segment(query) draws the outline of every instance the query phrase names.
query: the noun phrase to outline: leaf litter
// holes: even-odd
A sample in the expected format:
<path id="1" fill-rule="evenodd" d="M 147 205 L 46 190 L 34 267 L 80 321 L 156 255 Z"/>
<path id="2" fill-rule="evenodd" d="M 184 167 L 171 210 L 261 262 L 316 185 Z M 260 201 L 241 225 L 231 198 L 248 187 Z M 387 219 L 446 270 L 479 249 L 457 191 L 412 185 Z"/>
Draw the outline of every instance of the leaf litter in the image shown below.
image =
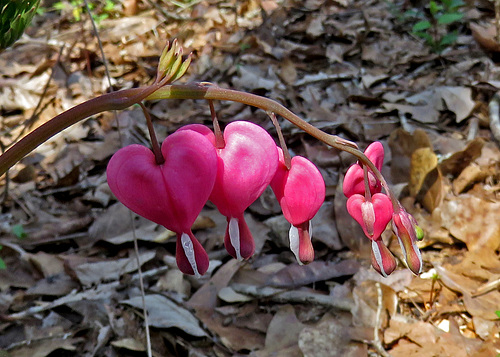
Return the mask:
<path id="1" fill-rule="evenodd" d="M 114 90 L 151 82 L 159 52 L 167 40 L 178 38 L 186 50 L 196 56 L 186 81 L 204 81 L 266 95 L 283 103 L 317 127 L 358 142 L 362 148 L 377 139 L 385 145 L 388 159 L 383 169 L 409 211 L 416 216 L 427 236 L 421 243 L 426 272 L 417 278 L 402 267 L 385 280 L 369 268 L 369 242 L 345 211 L 345 200 L 339 183 L 352 158 L 322 146 L 285 122 L 282 127 L 292 152 L 305 155 L 318 165 L 327 183 L 327 200 L 313 223 L 316 262 L 300 267 L 287 247 L 286 229 L 278 212 L 263 198 L 250 208 L 247 221 L 257 240 L 257 254 L 246 263 L 229 259 L 223 247 L 223 220 L 211 206 L 202 211 L 195 228 L 213 263 L 206 276 L 198 280 L 181 274 L 175 267 L 175 240 L 171 232 L 129 214 L 114 198 L 106 184 L 105 169 L 108 158 L 124 143 L 148 144 L 147 129 L 137 108 L 119 112 L 117 121 L 108 113 L 92 117 L 51 139 L 10 170 L 11 181 L 1 178 L 0 186 L 7 194 L 0 217 L 0 255 L 8 267 L 0 272 L 0 350 L 11 356 L 116 356 L 144 352 L 146 347 L 136 261 L 133 246 L 134 233 L 139 241 L 154 355 L 227 356 L 362 356 L 387 353 L 393 356 L 496 356 L 500 349 L 499 323 L 500 239 L 500 152 L 490 130 L 486 105 L 499 87 L 499 71 L 494 62 L 498 48 L 488 27 L 467 22 L 461 30 L 461 40 L 438 56 L 402 28 L 384 1 L 358 1 L 231 0 L 222 2 L 204 1 L 189 3 L 131 1 L 126 8 L 130 16 L 118 5 L 114 18 L 100 22 L 100 35 L 110 68 Z M 76 22 L 70 16 L 47 12 L 36 17 L 27 37 L 0 54 L 0 128 L 3 147 L 62 111 L 109 89 L 104 67 L 89 21 Z M 211 120 L 207 105 L 196 101 L 146 103 L 162 138 L 183 124 Z M 215 104 L 221 121 L 251 120 L 274 132 L 264 113 L 224 102 Z M 470 3 L 466 15 L 489 24 L 495 14 L 486 7 Z M 395 239 L 388 230 L 383 238 L 398 257 L 402 255 Z M 22 238 L 13 233 L 19 225 L 27 235 Z"/>

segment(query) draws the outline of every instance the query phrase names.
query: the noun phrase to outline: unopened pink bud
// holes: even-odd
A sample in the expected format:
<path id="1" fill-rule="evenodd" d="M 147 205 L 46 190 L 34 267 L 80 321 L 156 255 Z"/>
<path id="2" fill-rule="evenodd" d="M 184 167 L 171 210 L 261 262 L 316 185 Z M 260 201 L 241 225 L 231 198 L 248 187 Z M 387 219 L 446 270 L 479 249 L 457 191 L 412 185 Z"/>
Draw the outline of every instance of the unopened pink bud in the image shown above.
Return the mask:
<path id="1" fill-rule="evenodd" d="M 386 277 L 394 271 L 397 266 L 397 262 L 395 258 L 388 248 L 386 247 L 381 238 L 376 239 L 372 241 L 372 255 L 371 253 L 372 261 L 372 265 L 376 271 L 383 276 Z"/>
<path id="2" fill-rule="evenodd" d="M 399 241 L 403 255 L 409 268 L 413 273 L 418 275 L 421 272 L 423 264 L 421 254 L 419 249 L 417 246 L 417 242 L 422 233 L 421 229 L 417 226 L 416 221 L 411 214 L 407 213 L 405 209 L 400 206 L 399 212 L 394 212 L 392 219 L 393 219 L 393 230 Z"/>

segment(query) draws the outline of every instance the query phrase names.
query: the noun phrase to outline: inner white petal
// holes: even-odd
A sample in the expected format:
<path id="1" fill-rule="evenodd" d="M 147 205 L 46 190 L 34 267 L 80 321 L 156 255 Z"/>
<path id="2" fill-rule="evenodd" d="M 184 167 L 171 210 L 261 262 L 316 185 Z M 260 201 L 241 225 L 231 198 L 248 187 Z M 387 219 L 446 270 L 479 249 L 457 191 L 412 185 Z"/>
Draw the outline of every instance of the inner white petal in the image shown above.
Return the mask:
<path id="1" fill-rule="evenodd" d="M 237 259 L 241 261 L 242 260 L 240 244 L 240 238 L 238 221 L 236 218 L 232 217 L 229 222 L 229 227 L 228 231 L 231 244 L 235 250 L 236 256 Z"/>
<path id="2" fill-rule="evenodd" d="M 384 269 L 383 263 L 380 251 L 378 246 L 376 242 L 374 241 L 372 241 L 372 251 L 376 262 L 380 269 L 380 271 L 384 277 L 387 277 L 387 275 Z"/>
<path id="3" fill-rule="evenodd" d="M 200 279 L 201 275 L 198 270 L 196 261 L 195 257 L 195 253 L 193 244 L 188 234 L 184 233 L 181 236 L 181 243 L 184 253 L 187 258 L 196 277 Z"/>
<path id="4" fill-rule="evenodd" d="M 291 225 L 291 227 L 289 231 L 289 235 L 290 249 L 295 256 L 297 261 L 301 266 L 302 264 L 301 260 L 300 262 L 299 253 L 300 244 L 299 241 L 299 233 L 297 227 Z"/>

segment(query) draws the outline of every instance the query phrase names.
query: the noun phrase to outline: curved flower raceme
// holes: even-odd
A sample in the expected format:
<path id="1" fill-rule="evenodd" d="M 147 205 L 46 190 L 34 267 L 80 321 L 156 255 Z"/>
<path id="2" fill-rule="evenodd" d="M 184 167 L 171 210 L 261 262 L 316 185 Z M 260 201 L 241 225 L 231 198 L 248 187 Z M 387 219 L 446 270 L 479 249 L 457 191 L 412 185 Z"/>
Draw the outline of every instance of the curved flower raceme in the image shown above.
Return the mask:
<path id="1" fill-rule="evenodd" d="M 355 164 L 351 165 L 344 178 L 343 185 L 343 189 L 344 195 L 348 198 L 355 194 L 365 194 L 364 173 L 364 168 L 358 163 Z M 374 142 L 366 148 L 364 153 L 372 162 L 379 171 L 380 171 L 383 164 L 384 156 L 384 148 L 380 142 Z M 380 193 L 381 191 L 381 184 L 371 171 L 368 171 L 369 186 L 371 194 Z"/>
<path id="2" fill-rule="evenodd" d="M 322 175 L 314 164 L 305 158 L 300 156 L 296 156 L 291 159 L 291 166 L 289 170 L 285 165 L 282 148 L 278 148 L 279 156 L 279 162 L 277 171 L 271 183 L 271 187 L 279 202 L 285 217 L 292 225 L 289 232 L 290 247 L 300 265 L 312 262 L 314 258 L 314 252 L 311 241 L 311 226 L 310 221 L 318 211 L 325 199 L 325 184 Z"/>
<path id="3" fill-rule="evenodd" d="M 165 159 L 164 164 L 158 165 L 151 150 L 141 145 L 131 145 L 121 149 L 112 156 L 107 168 L 107 177 L 110 188 L 118 200 L 134 212 L 177 233 L 176 258 L 180 270 L 185 273 L 199 276 L 205 273 L 209 264 L 208 256 L 201 244 L 196 240 L 192 232 L 191 227 L 207 200 L 213 188 L 217 172 L 217 157 L 213 144 L 202 135 L 191 131 L 177 132 L 168 137 L 162 144 L 161 151 Z"/>
<path id="4" fill-rule="evenodd" d="M 263 192 L 274 176 L 278 165 L 278 154 L 276 144 L 270 135 L 261 127 L 253 123 L 242 121 L 236 121 L 227 125 L 223 133 L 225 146 L 216 150 L 218 160 L 216 181 L 209 199 L 216 205 L 221 214 L 226 215 L 228 223 L 224 241 L 226 249 L 230 255 L 240 260 L 249 258 L 255 250 L 255 243 L 243 216 L 245 209 L 253 203 Z M 210 140 L 215 148 L 215 135 L 203 125 L 194 124 L 183 127 L 182 130 L 189 130 L 201 133 Z"/>

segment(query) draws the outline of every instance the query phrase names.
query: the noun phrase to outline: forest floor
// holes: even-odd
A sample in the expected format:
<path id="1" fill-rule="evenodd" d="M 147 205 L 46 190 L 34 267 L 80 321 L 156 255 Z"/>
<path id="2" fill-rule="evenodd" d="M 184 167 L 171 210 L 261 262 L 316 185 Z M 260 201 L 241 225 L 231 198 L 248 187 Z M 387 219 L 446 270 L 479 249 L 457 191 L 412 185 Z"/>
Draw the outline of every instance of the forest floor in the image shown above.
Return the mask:
<path id="1" fill-rule="evenodd" d="M 454 356 L 497 356 L 500 351 L 500 149 L 492 133 L 500 131 L 487 107 L 500 85 L 500 68 L 495 64 L 500 48 L 495 36 L 493 1 L 469 1 L 459 9 L 462 19 L 428 30 L 436 40 L 456 30 L 456 37 L 437 52 L 411 31 L 416 17 L 407 16 L 407 9 L 428 18 L 430 10 L 419 1 L 309 0 L 202 0 L 188 1 L 134 0 L 97 5 L 93 8 L 105 57 L 104 61 L 91 22 L 80 2 L 47 2 L 24 36 L 12 47 L 0 53 L 0 140 L 3 149 L 59 113 L 111 89 L 104 64 L 108 64 L 113 91 L 152 83 L 163 46 L 175 37 L 194 61 L 181 82 L 207 82 L 272 98 L 320 129 L 356 142 L 363 149 L 372 141 L 382 141 L 387 155 L 382 172 L 426 234 L 420 246 L 424 263 L 423 274 L 415 277 L 400 260 L 398 270 L 384 279 L 370 265 L 370 242 L 345 209 L 346 200 L 341 189 L 342 176 L 355 158 L 327 147 L 287 122 L 280 123 L 291 151 L 308 157 L 320 168 L 327 186 L 327 199 L 313 222 L 314 263 L 299 267 L 287 245 L 287 223 L 269 190 L 247 210 L 246 219 L 256 241 L 256 253 L 249 261 L 240 262 L 230 258 L 222 245 L 226 222 L 211 204 L 205 207 L 195 225 L 195 233 L 212 260 L 208 273 L 199 279 L 181 274 L 175 263 L 175 234 L 129 212 L 109 191 L 105 171 L 108 160 L 119 148 L 135 142 L 150 146 L 145 119 L 139 106 L 95 116 L 73 126 L 44 143 L 1 178 L 2 208 L 0 215 L 0 257 L 5 267 L 0 272 L 0 356 L 145 356 L 147 347 L 134 243 L 137 236 L 154 356 Z M 209 105 L 199 100 L 165 100 L 147 103 L 160 141 L 184 124 L 193 123 L 211 124 Z M 214 105 L 221 123 L 244 119 L 262 125 L 276 138 L 276 133 L 265 112 L 238 103 L 218 102 Z M 397 240 L 389 229 L 382 236 L 396 257 L 403 258 Z"/>

